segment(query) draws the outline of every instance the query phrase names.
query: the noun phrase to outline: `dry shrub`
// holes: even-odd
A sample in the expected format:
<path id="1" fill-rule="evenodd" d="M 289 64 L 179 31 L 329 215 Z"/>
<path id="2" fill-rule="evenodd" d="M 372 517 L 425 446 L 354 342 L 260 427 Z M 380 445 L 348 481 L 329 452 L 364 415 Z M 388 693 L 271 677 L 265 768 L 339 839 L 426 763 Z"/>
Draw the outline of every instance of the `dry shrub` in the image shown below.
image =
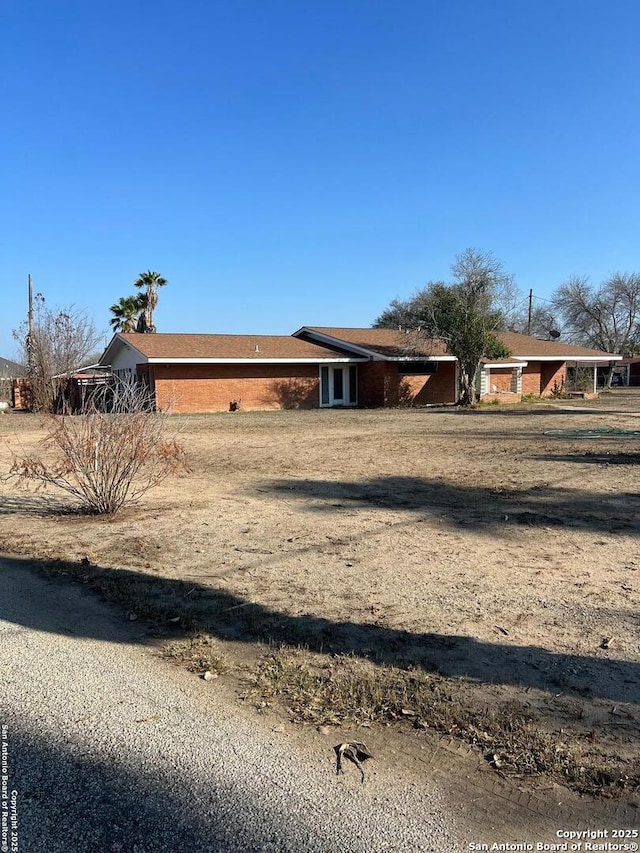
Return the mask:
<path id="1" fill-rule="evenodd" d="M 21 482 L 34 482 L 42 487 L 51 486 L 62 490 L 77 500 L 82 511 L 89 514 L 110 514 L 135 501 L 166 478 L 187 469 L 184 449 L 169 431 L 168 412 L 153 412 L 148 392 L 144 388 L 117 382 L 87 404 L 79 415 L 49 416 L 46 422 L 47 434 L 43 442 L 46 458 L 39 454 L 28 454 L 14 458 L 10 473 Z"/>

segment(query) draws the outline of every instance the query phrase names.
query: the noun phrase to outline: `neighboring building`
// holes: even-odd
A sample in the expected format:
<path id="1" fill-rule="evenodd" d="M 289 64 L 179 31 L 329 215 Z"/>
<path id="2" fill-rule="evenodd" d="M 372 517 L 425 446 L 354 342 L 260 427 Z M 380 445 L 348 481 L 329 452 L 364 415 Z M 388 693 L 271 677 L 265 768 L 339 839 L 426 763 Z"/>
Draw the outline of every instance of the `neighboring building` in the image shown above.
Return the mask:
<path id="1" fill-rule="evenodd" d="M 0 358 L 0 379 L 12 379 L 22 377 L 27 375 L 27 371 L 26 368 L 19 364 L 10 360 L 4 358 Z"/>
<path id="2" fill-rule="evenodd" d="M 236 406 L 247 409 L 309 408 L 340 406 L 387 406 L 455 403 L 457 390 L 457 362 L 441 341 L 424 339 L 411 332 L 391 329 L 303 327 L 290 336 L 160 334 L 116 333 L 99 361 L 101 366 L 108 367 L 122 380 L 143 383 L 153 393 L 157 407 L 183 412 L 225 411 Z M 480 375 L 480 394 L 486 398 L 519 400 L 523 394 L 548 396 L 561 390 L 595 391 L 596 362 L 603 360 L 603 353 L 508 332 L 498 335 L 512 355 L 503 361 L 486 361 Z M 605 356 L 618 361 L 620 356 Z"/>
<path id="3" fill-rule="evenodd" d="M 16 387 L 19 383 L 18 380 L 26 376 L 27 371 L 22 365 L 4 358 L 0 358 L 0 401 L 4 407 L 9 406 L 14 407 L 20 404 L 20 395 L 16 393 Z"/>
<path id="4" fill-rule="evenodd" d="M 635 387 L 640 386 L 640 358 L 636 356 L 623 359 L 616 367 L 614 371 L 614 385 L 623 385 Z"/>

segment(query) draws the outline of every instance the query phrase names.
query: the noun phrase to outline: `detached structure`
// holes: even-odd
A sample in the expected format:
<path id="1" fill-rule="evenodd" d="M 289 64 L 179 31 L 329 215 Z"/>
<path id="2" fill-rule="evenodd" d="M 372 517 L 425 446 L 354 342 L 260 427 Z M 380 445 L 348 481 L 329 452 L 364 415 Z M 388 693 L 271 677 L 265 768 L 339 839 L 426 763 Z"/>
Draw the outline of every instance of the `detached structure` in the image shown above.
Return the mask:
<path id="1" fill-rule="evenodd" d="M 0 358 L 0 403 L 6 404 L 2 408 L 15 407 L 19 408 L 22 406 L 21 389 L 23 388 L 27 371 L 25 367 L 13 361 L 4 358 Z"/>
<path id="2" fill-rule="evenodd" d="M 457 362 L 442 341 L 424 339 L 414 333 L 394 329 L 303 327 L 290 336 L 116 333 L 98 363 L 124 381 L 143 383 L 153 395 L 158 408 L 172 407 L 177 412 L 227 411 L 231 408 L 258 409 L 417 405 L 455 403 L 457 396 Z M 620 361 L 620 356 L 512 333 L 497 335 L 511 353 L 508 359 L 483 364 L 480 377 L 480 395 L 487 399 L 519 400 L 526 394 L 549 396 L 563 389 L 592 395 L 596 390 L 596 366 L 606 360 Z"/>

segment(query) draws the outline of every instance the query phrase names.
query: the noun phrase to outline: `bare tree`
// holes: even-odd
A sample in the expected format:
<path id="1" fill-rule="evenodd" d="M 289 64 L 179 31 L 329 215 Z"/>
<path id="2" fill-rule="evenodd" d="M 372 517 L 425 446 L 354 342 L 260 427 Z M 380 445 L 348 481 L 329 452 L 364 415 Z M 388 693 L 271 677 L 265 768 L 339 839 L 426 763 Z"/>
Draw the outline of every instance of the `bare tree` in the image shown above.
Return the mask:
<path id="1" fill-rule="evenodd" d="M 551 331 L 556 330 L 561 325 L 554 311 L 545 306 L 533 305 L 530 316 L 528 308 L 519 307 L 511 316 L 507 322 L 507 329 L 521 334 L 530 335 L 538 338 L 547 339 L 552 338 Z"/>
<path id="2" fill-rule="evenodd" d="M 187 470 L 185 452 L 169 429 L 168 412 L 152 412 L 152 401 L 145 387 L 122 382 L 114 378 L 113 384 L 100 395 L 87 403 L 82 413 L 74 416 L 50 417 L 43 445 L 44 453 L 27 454 L 14 458 L 10 474 L 23 483 L 32 482 L 41 487 L 53 487 L 71 495 L 83 513 L 109 514 L 116 512 L 125 505 L 134 502 L 169 476 Z"/>
<path id="3" fill-rule="evenodd" d="M 95 353 L 101 338 L 87 312 L 72 305 L 61 309 L 51 309 L 46 306 L 44 296 L 38 293 L 35 298 L 33 333 L 30 338 L 27 322 L 23 323 L 13 334 L 21 346 L 23 363 L 28 365 L 31 357 L 31 408 L 36 411 L 50 411 L 59 389 L 78 368 L 86 365 L 90 356 Z"/>
<path id="4" fill-rule="evenodd" d="M 635 273 L 615 273 L 595 288 L 587 276 L 573 276 L 554 293 L 552 303 L 554 308 L 562 318 L 567 335 L 573 342 L 609 353 L 625 353 L 637 350 L 640 345 L 640 275 Z M 610 384 L 613 372 L 612 367 L 609 372 L 608 384 Z"/>

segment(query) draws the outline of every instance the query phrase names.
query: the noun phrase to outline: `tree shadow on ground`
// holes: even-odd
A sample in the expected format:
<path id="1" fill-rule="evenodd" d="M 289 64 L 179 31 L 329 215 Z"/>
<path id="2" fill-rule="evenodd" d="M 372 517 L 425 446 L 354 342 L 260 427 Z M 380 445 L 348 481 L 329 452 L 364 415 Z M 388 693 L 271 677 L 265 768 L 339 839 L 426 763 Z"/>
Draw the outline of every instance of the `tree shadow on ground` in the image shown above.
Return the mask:
<path id="1" fill-rule="evenodd" d="M 511 407 L 507 404 L 499 405 L 483 405 L 477 408 L 469 408 L 452 406 L 442 407 L 416 407 L 414 411 L 424 414 L 452 415 L 473 418 L 494 417 L 498 416 L 514 418 L 541 417 L 546 419 L 555 416 L 571 417 L 578 416 L 586 417 L 618 415 L 631 417 L 637 419 L 640 414 L 640 395 L 637 400 L 637 406 L 633 408 L 616 408 L 603 405 L 589 405 L 581 406 L 570 401 L 549 403 L 519 408 Z"/>
<path id="2" fill-rule="evenodd" d="M 232 853 L 269 850 L 316 851 L 328 849 L 321 816 L 314 810 L 302 815 L 273 793 L 263 781 L 258 785 L 250 778 L 256 767 L 242 765 L 231 746 L 228 762 L 206 764 L 208 755 L 195 755 L 190 743 L 185 746 L 183 725 L 174 730 L 171 723 L 163 723 L 164 740 L 158 734 L 150 745 L 147 737 L 142 747 L 129 741 L 120 727 L 109 734 L 109 753 L 99 747 L 91 727 L 79 731 L 72 725 L 64 728 L 57 743 L 22 724 L 9 723 L 12 716 L 0 706 L 1 720 L 7 727 L 9 790 L 17 792 L 18 849 L 38 853 L 63 850 L 84 853 L 174 851 L 178 853 Z M 348 829 L 332 828 L 333 843 L 348 843 Z M 216 744 L 213 755 L 220 756 L 220 744 Z"/>
<path id="3" fill-rule="evenodd" d="M 356 482 L 321 480 L 275 480 L 261 486 L 277 494 L 304 501 L 309 512 L 335 513 L 347 507 L 374 508 L 397 511 L 412 511 L 432 516 L 452 525 L 470 527 L 493 535 L 496 530 L 504 531 L 515 525 L 579 528 L 602 532 L 622 532 L 636 535 L 640 534 L 640 494 L 636 492 L 595 493 L 588 490 L 549 485 L 515 489 L 486 488 L 476 485 L 463 486 L 414 476 L 386 476 Z"/>
<path id="4" fill-rule="evenodd" d="M 21 849 L 32 851 L 59 850 L 95 852 L 99 851 L 132 850 L 237 851 L 237 847 L 228 831 L 230 810 L 223 794 L 209 787 L 207 797 L 209 810 L 203 811 L 203 804 L 190 801 L 186 788 L 171 774 L 161 779 L 147 769 L 135 772 L 122 761 L 126 756 L 115 755 L 104 761 L 76 743 L 55 745 L 34 733 L 11 725 L 9 729 L 10 784 L 18 793 L 18 838 Z M 253 849 L 251 831 L 247 826 L 249 849 Z"/>
<path id="5" fill-rule="evenodd" d="M 518 645 L 512 642 L 492 643 L 465 636 L 411 632 L 387 627 L 383 624 L 331 620 L 312 614 L 292 615 L 274 610 L 223 590 L 200 584 L 149 575 L 137 571 L 68 563 L 54 564 L 15 559 L 0 561 L 5 589 L 15 569 L 42 568 L 80 580 L 108 601 L 122 606 L 172 632 L 181 627 L 183 636 L 189 636 L 198 629 L 223 640 L 247 643 L 263 642 L 305 647 L 312 651 L 348 654 L 380 664 L 399 666 L 416 665 L 426 671 L 491 684 L 509 684 L 551 692 L 572 691 L 584 696 L 640 704 L 640 663 L 604 657 L 551 652 L 539 647 Z M 92 620 L 74 621 L 71 614 L 61 628 L 59 613 L 46 606 L 46 588 L 38 601 L 28 595 L 17 601 L 13 596 L 10 608 L 5 597 L 0 604 L 0 619 L 40 631 L 122 642 L 122 631 L 115 635 Z M 149 642 L 149 636 L 139 635 L 137 642 Z"/>
<path id="6" fill-rule="evenodd" d="M 602 452 L 590 451 L 585 451 L 581 453 L 567 454 L 538 454 L 527 457 L 528 459 L 538 461 L 569 463 L 606 465 L 636 465 L 640 464 L 640 452 L 634 452 L 630 453 L 601 451 Z"/>

